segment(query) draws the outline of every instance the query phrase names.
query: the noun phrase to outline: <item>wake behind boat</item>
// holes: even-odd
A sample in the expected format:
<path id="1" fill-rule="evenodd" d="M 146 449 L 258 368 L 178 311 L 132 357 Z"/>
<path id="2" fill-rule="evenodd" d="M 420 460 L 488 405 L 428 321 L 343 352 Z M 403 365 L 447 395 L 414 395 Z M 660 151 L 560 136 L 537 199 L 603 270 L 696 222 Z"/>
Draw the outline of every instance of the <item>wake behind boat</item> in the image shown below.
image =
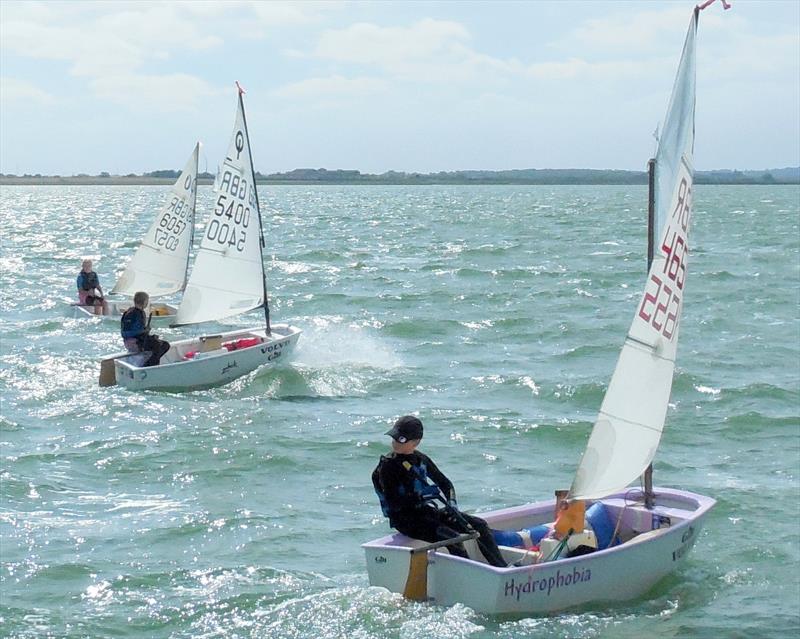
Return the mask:
<path id="1" fill-rule="evenodd" d="M 172 342 L 159 366 L 142 367 L 143 353 L 121 353 L 104 358 L 101 362 L 100 386 L 118 384 L 134 390 L 162 388 L 186 390 L 223 384 L 288 355 L 299 339 L 300 329 L 290 325 L 271 326 L 263 261 L 263 230 L 241 88 L 236 83 L 239 91 L 234 130 L 221 171 L 221 178 L 213 193 L 215 203 L 206 223 L 205 232 L 173 326 L 180 326 L 220 320 L 263 307 L 265 326 Z"/>
<path id="2" fill-rule="evenodd" d="M 200 144 L 197 143 L 181 174 L 170 190 L 169 199 L 156 216 L 133 257 L 111 291 L 111 295 L 127 295 L 131 297 L 138 291 L 146 291 L 151 298 L 164 296 L 183 291 L 186 285 L 189 259 L 192 244 L 195 220 L 198 160 Z M 148 309 L 152 325 L 163 326 L 171 324 L 176 318 L 177 306 L 162 302 L 151 303 Z M 134 304 L 130 299 L 122 300 L 106 299 L 107 312 L 99 316 L 119 323 L 123 313 Z M 74 305 L 76 317 L 96 317 L 94 306 Z"/>
<path id="3" fill-rule="evenodd" d="M 442 551 L 443 542 L 430 544 L 395 534 L 364 544 L 370 584 L 442 605 L 463 603 L 483 613 L 546 613 L 588 603 L 628 600 L 640 596 L 685 561 L 715 500 L 679 489 L 653 488 L 646 479 L 644 491 L 625 489 L 650 466 L 661 438 L 671 390 L 687 270 L 688 238 L 692 199 L 695 89 L 695 42 L 700 9 L 712 3 L 708 1 L 692 15 L 655 160 L 651 160 L 649 267 L 647 282 L 570 491 L 557 491 L 558 499 L 481 514 L 493 529 L 504 558 L 514 565 L 504 569 L 486 565 L 473 540 L 466 543 L 468 560 Z"/>

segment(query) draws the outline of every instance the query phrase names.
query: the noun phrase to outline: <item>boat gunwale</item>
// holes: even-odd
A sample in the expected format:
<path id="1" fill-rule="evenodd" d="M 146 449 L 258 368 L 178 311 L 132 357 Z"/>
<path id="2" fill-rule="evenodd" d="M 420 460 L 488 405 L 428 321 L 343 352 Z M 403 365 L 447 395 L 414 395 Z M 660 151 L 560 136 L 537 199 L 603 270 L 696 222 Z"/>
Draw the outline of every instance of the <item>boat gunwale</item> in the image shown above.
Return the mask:
<path id="1" fill-rule="evenodd" d="M 89 309 L 94 309 L 94 305 L 86 305 L 74 302 L 68 302 L 68 305 L 73 308 L 75 313 L 82 313 L 87 319 L 97 318 L 104 321 L 111 321 L 120 322 L 123 313 L 116 314 L 112 313 L 99 315 L 89 311 Z M 155 302 L 153 303 L 172 312 L 166 314 L 152 315 L 152 322 L 163 324 L 165 320 L 172 320 L 177 314 L 177 306 L 169 302 Z M 129 302 L 126 300 L 115 300 L 106 298 L 107 302 L 116 306 Z M 128 308 L 134 304 L 131 300 Z M 83 319 L 83 317 L 75 317 L 75 319 Z"/>
<path id="2" fill-rule="evenodd" d="M 271 340 L 263 327 L 253 329 L 244 328 L 219 334 L 223 338 L 241 334 L 253 334 L 260 337 L 259 332 L 264 335 L 265 341 L 254 345 L 205 357 L 200 360 L 188 359 L 173 362 L 159 363 L 157 367 L 162 369 L 196 363 L 200 361 L 212 361 L 219 357 L 224 357 L 232 353 L 244 353 L 284 339 L 289 339 L 303 332 L 298 327 L 288 324 L 273 325 L 273 333 L 284 327 L 291 329 L 289 333 L 278 338 L 274 336 Z M 119 352 L 100 359 L 115 359 L 115 365 L 134 371 L 133 372 L 155 367 L 136 366 L 125 360 L 130 356 L 139 355 L 140 353 Z M 194 342 L 201 343 L 200 337 L 172 342 L 171 346 Z"/>
<path id="3" fill-rule="evenodd" d="M 465 558 L 434 550 L 437 559 L 462 563 L 500 575 L 523 573 L 547 569 L 557 561 L 559 565 L 587 561 L 626 551 L 632 546 L 646 541 L 637 542 L 636 538 L 644 534 L 655 533 L 648 537 L 648 541 L 664 537 L 676 533 L 702 518 L 715 506 L 716 500 L 710 497 L 684 490 L 656 487 L 656 500 L 659 496 L 682 498 L 688 502 L 694 502 L 697 507 L 693 510 L 685 510 L 686 518 L 666 528 L 644 531 L 635 537 L 617 545 L 598 550 L 589 554 L 522 566 L 495 567 L 474 559 Z M 552 499 L 528 504 L 479 513 L 477 515 L 488 520 L 507 519 L 526 514 L 531 514 L 553 508 L 556 500 Z M 411 552 L 416 546 L 426 543 L 398 533 L 360 544 L 363 549 L 392 549 Z M 609 495 L 601 499 L 591 500 L 593 503 L 628 497 L 634 492 L 643 500 L 643 493 L 639 488 Z M 657 515 L 660 508 L 664 510 L 679 510 L 670 506 L 661 506 L 657 505 L 652 511 Z M 627 507 L 645 508 L 643 503 L 638 502 Z M 401 542 L 410 540 L 413 545 L 401 545 L 390 541 Z M 523 549 L 509 546 L 500 546 L 523 553 Z"/>

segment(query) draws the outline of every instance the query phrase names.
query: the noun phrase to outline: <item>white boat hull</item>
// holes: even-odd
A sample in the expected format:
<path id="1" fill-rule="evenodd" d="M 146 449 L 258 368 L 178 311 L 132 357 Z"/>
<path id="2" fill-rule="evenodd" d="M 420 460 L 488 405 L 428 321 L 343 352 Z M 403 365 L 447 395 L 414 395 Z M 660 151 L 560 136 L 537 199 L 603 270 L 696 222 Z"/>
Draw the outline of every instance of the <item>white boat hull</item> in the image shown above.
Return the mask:
<path id="1" fill-rule="evenodd" d="M 132 390 L 158 389 L 189 390 L 222 385 L 249 373 L 262 366 L 283 360 L 293 349 L 301 333 L 300 329 L 286 324 L 273 326 L 271 334 L 267 336 L 264 328 L 234 330 L 214 336 L 214 340 L 224 344 L 242 339 L 258 338 L 263 341 L 255 345 L 229 351 L 224 348 L 207 349 L 209 341 L 201 337 L 171 342 L 170 350 L 163 356 L 159 365 L 148 367 L 141 366 L 143 355 L 120 353 L 103 359 L 114 359 L 114 373 L 117 384 Z M 187 353 L 198 353 L 193 358 L 186 359 Z"/>
<path id="2" fill-rule="evenodd" d="M 120 301 L 106 300 L 107 303 L 108 313 L 99 315 L 95 314 L 95 307 L 82 305 L 75 303 L 70 303 L 75 318 L 82 319 L 98 317 L 104 320 L 116 322 L 118 325 L 123 313 L 134 304 L 131 300 Z M 177 307 L 167 303 L 154 303 L 149 306 L 148 314 L 152 311 L 150 322 L 151 326 L 166 327 L 173 323 L 177 312 Z"/>
<path id="3" fill-rule="evenodd" d="M 485 564 L 473 541 L 465 544 L 472 560 L 451 555 L 443 549 L 428 552 L 427 592 L 429 600 L 438 605 L 464 604 L 479 612 L 491 614 L 528 613 L 548 613 L 586 604 L 629 600 L 643 595 L 659 581 L 682 564 L 697 539 L 707 513 L 716 504 L 713 499 L 692 493 L 669 489 L 655 489 L 657 497 L 654 510 L 646 510 L 643 505 L 626 505 L 625 494 L 613 495 L 602 500 L 615 523 L 621 514 L 619 531 L 624 537 L 639 533 L 620 545 L 581 556 L 516 567 L 498 568 Z M 411 549 L 426 544 L 397 533 L 363 545 L 371 585 L 402 593 L 407 582 Z M 552 521 L 555 501 L 548 501 L 481 514 L 493 529 L 518 530 Z M 500 546 L 506 560 L 525 562 L 525 550 Z M 670 526 L 652 529 L 654 525 Z"/>

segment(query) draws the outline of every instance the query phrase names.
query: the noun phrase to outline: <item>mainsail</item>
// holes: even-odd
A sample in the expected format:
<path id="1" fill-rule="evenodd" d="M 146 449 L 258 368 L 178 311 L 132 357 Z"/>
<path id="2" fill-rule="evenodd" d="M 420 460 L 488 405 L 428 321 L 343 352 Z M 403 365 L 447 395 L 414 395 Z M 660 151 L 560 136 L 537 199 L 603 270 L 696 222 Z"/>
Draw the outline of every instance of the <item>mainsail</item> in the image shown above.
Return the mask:
<path id="1" fill-rule="evenodd" d="M 699 12 L 695 10 L 690 23 L 656 156 L 655 175 L 655 255 L 649 270 L 645 288 L 570 491 L 572 499 L 596 499 L 623 489 L 643 473 L 655 455 L 663 429 L 671 390 L 687 269 L 688 243 L 693 177 L 694 112 L 695 106 L 695 42 Z"/>
<path id="2" fill-rule="evenodd" d="M 221 168 L 220 179 L 213 191 L 213 210 L 208 217 L 203 238 L 177 314 L 175 325 L 190 324 L 217 320 L 242 313 L 265 305 L 265 291 L 261 244 L 261 222 L 252 166 L 249 140 L 240 88 L 234 128 L 226 156 Z"/>
<path id="3" fill-rule="evenodd" d="M 199 147 L 198 143 L 177 180 L 171 189 L 169 200 L 157 215 L 139 247 L 111 292 L 132 295 L 139 291 L 145 291 L 152 297 L 170 294 L 182 290 L 186 284 L 187 268 L 192 242 L 194 226 Z"/>

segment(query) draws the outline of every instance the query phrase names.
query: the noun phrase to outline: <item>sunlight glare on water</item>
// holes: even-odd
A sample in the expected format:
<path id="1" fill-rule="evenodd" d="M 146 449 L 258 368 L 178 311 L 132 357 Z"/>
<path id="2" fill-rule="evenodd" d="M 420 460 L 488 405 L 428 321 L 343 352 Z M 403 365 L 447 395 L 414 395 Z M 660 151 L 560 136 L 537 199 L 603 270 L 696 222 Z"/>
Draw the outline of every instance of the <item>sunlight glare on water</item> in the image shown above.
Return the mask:
<path id="1" fill-rule="evenodd" d="M 97 319 L 72 319 L 69 308 L 81 259 L 89 256 L 108 291 L 163 201 L 166 187 L 3 187 L 0 196 L 2 339 L 0 343 L 1 635 L 17 637 L 263 637 L 377 639 L 691 636 L 696 637 L 787 637 L 798 631 L 800 423 L 800 190 L 795 186 L 697 186 L 681 343 L 665 433 L 655 463 L 656 483 L 709 495 L 719 500 L 685 566 L 638 600 L 538 617 L 493 618 L 465 608 L 413 603 L 368 584 L 361 543 L 388 533 L 369 476 L 388 444 L 384 433 L 396 416 L 417 411 L 425 423 L 424 449 L 456 484 L 460 504 L 470 513 L 550 498 L 554 489 L 569 486 L 643 287 L 646 190 L 637 186 L 264 187 L 266 264 L 272 320 L 298 325 L 303 332 L 292 360 L 213 389 L 187 393 L 134 392 L 97 386 L 98 358 L 121 348 L 117 325 Z M 166 338 L 262 323 L 264 314 L 254 313 L 217 326 L 160 330 Z M 198 211 L 210 210 L 210 187 L 200 187 Z"/>

